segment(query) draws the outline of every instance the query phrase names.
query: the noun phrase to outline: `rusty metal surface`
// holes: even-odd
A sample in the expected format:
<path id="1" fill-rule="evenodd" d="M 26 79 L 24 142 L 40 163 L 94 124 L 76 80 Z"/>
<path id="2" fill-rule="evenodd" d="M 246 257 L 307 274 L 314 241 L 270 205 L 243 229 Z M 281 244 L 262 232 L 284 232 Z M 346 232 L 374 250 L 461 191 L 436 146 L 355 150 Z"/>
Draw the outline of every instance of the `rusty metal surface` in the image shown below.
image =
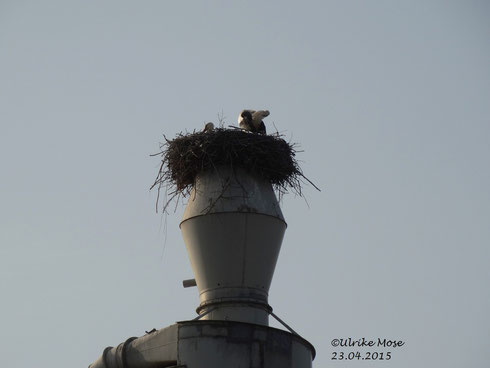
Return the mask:
<path id="1" fill-rule="evenodd" d="M 103 355 L 89 367 L 94 368 L 142 368 L 161 367 L 216 368 L 311 368 L 315 354 L 315 350 L 309 342 L 298 336 L 282 330 L 254 324 L 225 321 L 183 321 L 136 339 L 132 338 L 114 348 L 106 348 Z"/>
<path id="2" fill-rule="evenodd" d="M 179 362 L 191 368 L 231 367 L 256 368 L 311 368 L 315 353 L 313 346 L 305 340 L 288 332 L 273 328 L 251 324 L 223 321 L 199 321 L 195 322 L 179 322 Z"/>

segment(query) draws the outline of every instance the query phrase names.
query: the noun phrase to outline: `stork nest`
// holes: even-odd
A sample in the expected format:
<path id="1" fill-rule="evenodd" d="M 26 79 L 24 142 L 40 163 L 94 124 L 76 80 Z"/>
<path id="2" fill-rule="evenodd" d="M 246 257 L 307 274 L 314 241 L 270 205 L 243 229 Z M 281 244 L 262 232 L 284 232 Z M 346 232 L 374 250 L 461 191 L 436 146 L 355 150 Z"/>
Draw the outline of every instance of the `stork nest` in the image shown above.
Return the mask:
<path id="1" fill-rule="evenodd" d="M 297 152 L 296 145 L 286 142 L 279 133 L 268 135 L 255 134 L 236 129 L 217 128 L 207 132 L 179 133 L 173 140 L 169 140 L 164 136 L 166 142 L 160 143 L 160 151 L 150 156 L 161 156 L 161 164 L 156 179 L 150 189 L 157 188 L 158 192 L 156 205 L 158 209 L 161 188 L 166 190 L 167 200 L 163 207 L 164 212 L 175 197 L 186 196 L 190 194 L 198 174 L 220 166 L 239 167 L 263 177 L 271 183 L 274 189 L 280 196 L 290 191 L 302 197 L 302 184 L 305 180 L 319 190 L 302 172 L 295 157 Z"/>

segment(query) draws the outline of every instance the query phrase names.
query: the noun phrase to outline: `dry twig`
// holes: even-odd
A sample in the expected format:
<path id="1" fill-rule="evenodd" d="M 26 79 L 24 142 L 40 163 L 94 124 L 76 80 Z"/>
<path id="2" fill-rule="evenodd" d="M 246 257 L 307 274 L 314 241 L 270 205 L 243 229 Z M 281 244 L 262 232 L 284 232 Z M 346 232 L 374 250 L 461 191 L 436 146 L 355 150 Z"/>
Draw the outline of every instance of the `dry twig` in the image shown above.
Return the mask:
<path id="1" fill-rule="evenodd" d="M 171 201 L 176 197 L 189 195 L 197 175 L 207 170 L 220 166 L 242 167 L 263 177 L 269 181 L 280 197 L 290 191 L 302 197 L 302 184 L 305 180 L 319 190 L 302 172 L 295 157 L 296 153 L 296 144 L 287 143 L 279 133 L 268 135 L 261 135 L 234 129 L 219 128 L 206 132 L 195 132 L 187 134 L 179 133 L 175 139 L 169 140 L 164 136 L 165 142 L 160 144 L 160 152 L 150 156 L 161 156 L 161 164 L 154 182 L 150 189 L 157 188 L 158 194 L 156 205 L 157 209 L 161 189 L 165 187 L 168 198 L 162 209 L 165 211 Z"/>

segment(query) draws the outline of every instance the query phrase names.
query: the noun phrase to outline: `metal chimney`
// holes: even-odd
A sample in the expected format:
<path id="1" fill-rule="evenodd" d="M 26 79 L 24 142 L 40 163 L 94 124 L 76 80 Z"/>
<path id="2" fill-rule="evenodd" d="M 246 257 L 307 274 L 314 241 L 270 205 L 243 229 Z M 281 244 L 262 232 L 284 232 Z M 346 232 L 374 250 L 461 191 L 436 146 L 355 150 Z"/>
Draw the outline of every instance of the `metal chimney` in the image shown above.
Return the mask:
<path id="1" fill-rule="evenodd" d="M 268 294 L 284 234 L 286 228 L 286 224 L 271 184 L 262 178 L 247 172 L 240 168 L 221 167 L 200 174 L 192 191 L 180 226 L 192 266 L 200 297 L 200 304 L 196 311 L 205 319 L 237 321 L 268 325 L 268 316 L 271 311 L 268 301 Z"/>
<path id="2" fill-rule="evenodd" d="M 230 138 L 232 143 L 240 140 L 242 146 L 247 148 L 243 162 L 253 162 L 252 169 L 261 161 L 252 159 L 248 154 L 258 152 L 249 146 L 257 143 L 268 148 L 270 143 L 286 148 L 286 155 L 291 155 L 291 146 L 275 137 L 224 129 L 217 129 L 180 137 L 167 145 L 176 149 L 176 144 L 183 144 L 183 151 L 172 151 L 176 158 L 179 170 L 186 173 L 189 167 L 198 169 L 196 174 L 176 189 L 194 184 L 180 226 L 193 271 L 195 280 L 184 280 L 185 287 L 197 285 L 200 303 L 197 309 L 198 316 L 192 320 L 179 322 L 164 328 L 151 330 L 141 337 L 132 337 L 115 347 L 107 347 L 102 354 L 89 368 L 230 368 L 311 368 L 315 353 L 314 347 L 273 314 L 268 302 L 268 295 L 284 234 L 287 226 L 269 179 L 245 169 L 231 161 L 220 166 L 204 165 L 203 159 L 212 150 L 225 147 L 222 143 Z M 289 332 L 267 326 L 270 314 L 287 328 Z M 208 149 L 197 154 L 188 147 L 202 147 L 207 141 Z M 235 145 L 231 144 L 220 157 L 235 153 Z M 188 166 L 186 160 L 179 161 L 182 153 L 189 155 L 193 165 Z M 165 172 L 156 180 L 173 180 L 171 173 Z M 274 161 L 269 160 L 269 172 L 278 171 Z M 168 151 L 161 151 L 169 164 Z M 293 165 L 293 174 L 301 173 Z M 278 153 L 283 154 L 280 147 Z"/>

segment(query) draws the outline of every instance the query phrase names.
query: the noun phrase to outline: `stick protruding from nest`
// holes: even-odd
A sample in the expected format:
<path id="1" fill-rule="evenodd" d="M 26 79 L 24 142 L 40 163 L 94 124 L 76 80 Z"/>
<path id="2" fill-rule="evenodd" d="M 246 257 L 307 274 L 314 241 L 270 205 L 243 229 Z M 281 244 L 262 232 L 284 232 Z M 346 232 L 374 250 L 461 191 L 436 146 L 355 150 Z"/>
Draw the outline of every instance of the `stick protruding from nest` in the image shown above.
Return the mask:
<path id="1" fill-rule="evenodd" d="M 203 172 L 220 166 L 241 167 L 268 180 L 280 196 L 290 191 L 302 197 L 302 184 L 305 180 L 319 190 L 302 172 L 296 159 L 296 144 L 287 143 L 279 133 L 268 135 L 262 135 L 233 129 L 215 128 L 201 132 L 195 132 L 187 134 L 179 133 L 173 140 L 169 140 L 164 136 L 166 142 L 160 143 L 160 152 L 151 156 L 161 156 L 161 164 L 156 179 L 150 189 L 158 188 L 158 196 L 156 205 L 158 210 L 160 191 L 163 187 L 166 191 L 167 200 L 163 207 L 164 212 L 173 199 L 181 195 L 185 197 L 189 194 L 195 182 L 197 175 Z"/>

